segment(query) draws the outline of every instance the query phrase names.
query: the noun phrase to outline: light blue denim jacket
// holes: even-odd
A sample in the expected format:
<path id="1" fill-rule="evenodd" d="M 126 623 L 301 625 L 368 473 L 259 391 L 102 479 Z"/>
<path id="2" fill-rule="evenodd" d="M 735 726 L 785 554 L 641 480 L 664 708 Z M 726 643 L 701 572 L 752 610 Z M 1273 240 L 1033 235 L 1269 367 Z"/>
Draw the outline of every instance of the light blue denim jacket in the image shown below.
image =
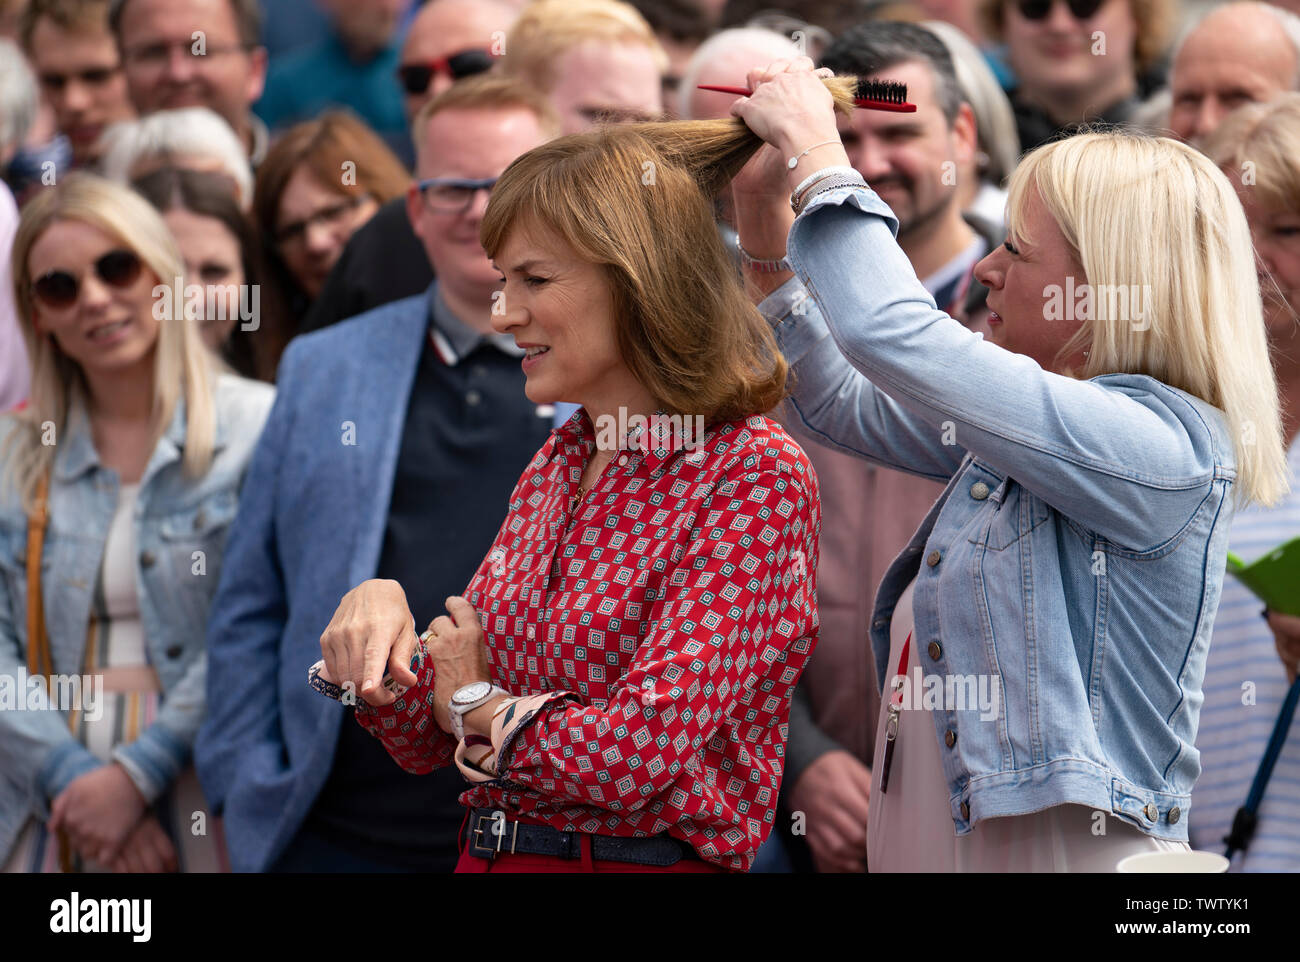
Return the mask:
<path id="1" fill-rule="evenodd" d="M 915 579 L 913 659 L 927 675 L 988 677 L 1000 697 L 998 714 L 948 705 L 933 713 L 955 832 L 966 835 L 980 819 L 1028 813 L 1064 803 L 1079 803 L 1127 820 L 1151 836 L 1186 841 L 1191 786 L 1200 772 L 1196 737 L 1208 645 L 1224 572 L 1236 460 L 1224 417 L 1215 407 L 1144 375 L 1114 374 L 1083 381 L 1045 372 L 1034 360 L 991 345 L 937 309 L 892 237 L 898 222 L 874 191 L 849 186 L 815 198 L 791 229 L 787 254 L 797 276 L 761 304 L 792 367 L 792 413 L 828 444 L 889 467 L 949 483 L 879 587 L 870 630 L 881 688 L 898 667 L 888 664 L 891 615 L 907 585 Z"/>
<path id="2" fill-rule="evenodd" d="M 181 400 L 142 477 L 136 510 L 136 571 L 141 619 L 149 660 L 159 677 L 164 698 L 155 720 L 133 742 L 118 747 L 113 754 L 150 802 L 162 794 L 186 765 L 205 707 L 205 629 L 210 603 L 220 576 L 223 544 L 237 507 L 239 485 L 275 394 L 270 386 L 224 374 L 216 379 L 214 461 L 205 475 L 194 480 L 183 475 L 181 461 L 185 440 L 185 405 Z M 108 534 L 120 491 L 117 473 L 100 465 L 83 408 L 75 405 L 57 445 L 42 566 L 42 592 L 55 674 L 82 675 L 87 628 Z M 0 709 L 0 862 L 6 857 L 29 814 L 48 818 L 50 802 L 77 777 L 102 764 L 70 732 L 64 711 Z M 0 486 L 0 675 L 21 680 L 26 664 L 26 565 L 27 519 L 15 489 Z M 0 417 L 0 451 L 14 425 L 12 418 Z"/>

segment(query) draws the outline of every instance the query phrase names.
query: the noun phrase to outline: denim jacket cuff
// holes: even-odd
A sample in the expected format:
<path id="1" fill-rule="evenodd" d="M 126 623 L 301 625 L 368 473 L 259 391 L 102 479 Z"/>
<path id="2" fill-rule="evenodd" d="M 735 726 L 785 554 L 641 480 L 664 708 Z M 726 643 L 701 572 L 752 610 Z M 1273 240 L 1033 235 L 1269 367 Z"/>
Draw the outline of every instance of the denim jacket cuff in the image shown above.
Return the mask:
<path id="1" fill-rule="evenodd" d="M 818 210 L 831 205 L 841 206 L 847 203 L 868 214 L 879 216 L 886 224 L 896 239 L 898 231 L 898 219 L 887 205 L 869 186 L 849 185 L 816 195 L 792 225 L 789 236 L 787 258 L 797 274 L 802 278 L 805 273 L 799 269 L 799 262 L 792 256 L 796 235 L 802 233 L 801 226 Z"/>
<path id="2" fill-rule="evenodd" d="M 757 307 L 770 324 L 782 354 L 792 368 L 807 355 L 830 332 L 800 279 L 795 276 L 770 293 Z"/>
<path id="3" fill-rule="evenodd" d="M 69 737 L 49 752 L 38 773 L 34 790 L 33 809 L 42 820 L 50 818 L 50 802 L 55 798 L 76 778 L 104 764 L 75 738 Z"/>
<path id="4" fill-rule="evenodd" d="M 122 765 L 146 801 L 151 804 L 166 790 L 179 774 L 189 756 L 189 746 L 156 723 L 145 730 L 135 742 L 118 746 L 112 753 L 112 759 Z"/>

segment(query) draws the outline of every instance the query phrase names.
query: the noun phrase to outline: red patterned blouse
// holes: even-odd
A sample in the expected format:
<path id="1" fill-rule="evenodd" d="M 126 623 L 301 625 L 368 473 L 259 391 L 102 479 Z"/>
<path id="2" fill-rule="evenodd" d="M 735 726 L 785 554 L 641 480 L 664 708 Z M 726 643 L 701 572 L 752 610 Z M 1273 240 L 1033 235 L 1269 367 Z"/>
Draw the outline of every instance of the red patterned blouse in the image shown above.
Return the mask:
<path id="1" fill-rule="evenodd" d="M 473 785 L 460 799 L 466 806 L 495 808 L 563 830 L 622 836 L 669 834 L 690 843 L 704 859 L 731 869 L 746 871 L 773 825 L 781 777 L 791 694 L 817 639 L 816 568 L 821 513 L 816 478 L 807 456 L 778 424 L 760 416 L 717 425 L 700 437 L 667 430 L 644 431 L 640 446 L 619 452 L 571 517 L 570 505 L 596 441 L 589 417 L 581 410 L 552 436 L 522 474 L 495 542 L 464 593 L 483 623 L 494 682 L 514 695 L 548 696 L 508 737 L 497 758 L 495 778 Z M 359 701 L 356 716 L 407 772 L 423 773 L 452 762 L 457 742 L 433 722 L 433 667 L 423 658 L 418 683 L 392 704 L 379 709 Z"/>

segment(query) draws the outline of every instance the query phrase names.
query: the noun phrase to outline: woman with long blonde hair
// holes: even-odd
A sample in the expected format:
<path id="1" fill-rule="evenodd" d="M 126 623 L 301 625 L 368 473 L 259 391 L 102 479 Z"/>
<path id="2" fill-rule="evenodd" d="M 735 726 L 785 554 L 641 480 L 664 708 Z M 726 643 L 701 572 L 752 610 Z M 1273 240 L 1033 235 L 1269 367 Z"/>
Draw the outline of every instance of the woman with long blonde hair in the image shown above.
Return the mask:
<path id="1" fill-rule="evenodd" d="M 15 298 L 32 365 L 31 399 L 23 411 L 0 418 L 0 670 L 25 696 L 28 711 L 0 711 L 0 856 L 9 871 L 92 869 L 131 871 L 218 867 L 217 834 L 192 835 L 190 814 L 205 808 L 187 759 L 204 707 L 206 608 L 217 583 L 225 531 L 234 515 L 239 484 L 273 395 L 270 387 L 218 373 L 194 321 L 184 314 L 182 258 L 159 213 L 124 186 L 87 174 L 75 174 L 35 197 L 24 209 L 11 254 Z"/>
<path id="2" fill-rule="evenodd" d="M 835 445 L 891 467 L 947 482 L 947 489 L 880 584 L 870 632 L 883 696 L 868 833 L 868 866 L 875 871 L 1113 870 L 1124 855 L 1186 848 L 1190 792 L 1200 770 L 1195 742 L 1210 633 L 1224 577 L 1228 527 L 1237 504 L 1276 502 L 1287 488 L 1277 401 L 1247 223 L 1232 187 L 1212 162 L 1182 143 L 1121 133 L 1085 134 L 1044 146 L 1024 158 L 1009 183 L 1009 240 L 977 265 L 976 277 L 990 289 L 991 337 L 971 333 L 935 309 L 892 237 L 894 215 L 847 164 L 822 72 L 803 58 L 756 70 L 732 111 L 772 147 L 735 184 L 740 242 L 769 272 L 753 274 L 793 374 L 792 414 Z"/>

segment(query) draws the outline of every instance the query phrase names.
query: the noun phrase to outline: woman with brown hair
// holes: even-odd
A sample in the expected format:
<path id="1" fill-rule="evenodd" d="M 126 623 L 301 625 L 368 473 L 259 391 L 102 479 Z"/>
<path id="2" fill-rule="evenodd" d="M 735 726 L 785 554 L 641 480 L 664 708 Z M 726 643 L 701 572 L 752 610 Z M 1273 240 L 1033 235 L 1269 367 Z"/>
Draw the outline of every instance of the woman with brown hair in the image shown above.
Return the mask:
<path id="1" fill-rule="evenodd" d="M 410 182 L 409 174 L 380 138 L 355 116 L 341 111 L 331 111 L 290 128 L 274 143 L 257 172 L 253 205 L 254 218 L 265 239 L 268 261 L 289 310 L 289 336 L 293 335 L 311 302 L 316 298 L 349 238 L 386 202 L 405 194 Z"/>
<path id="2" fill-rule="evenodd" d="M 583 408 L 555 432 L 523 472 L 496 540 L 465 591 L 419 640 L 401 586 L 391 581 L 368 581 L 347 594 L 321 639 L 324 658 L 309 673 L 314 688 L 357 704 L 356 717 L 407 771 L 422 773 L 454 762 L 472 786 L 461 800 L 471 811 L 458 871 L 744 871 L 773 827 L 791 692 L 817 640 L 816 573 L 820 508 L 815 475 L 804 453 L 766 413 L 782 399 L 787 367 L 764 320 L 749 302 L 716 230 L 709 198 L 759 145 L 732 120 L 675 125 L 613 126 L 552 141 L 519 157 L 496 182 L 481 230 L 482 243 L 504 275 L 493 325 L 523 348 L 527 396 L 536 403 L 579 402 Z"/>
<path id="3" fill-rule="evenodd" d="M 131 185 L 161 213 L 178 246 L 186 269 L 185 292 L 195 288 L 204 292 L 199 329 L 206 344 L 239 376 L 274 382 L 277 362 L 285 342 L 280 305 L 263 300 L 273 292 L 263 289 L 260 245 L 250 218 L 242 211 L 224 175 L 178 167 L 164 167 L 135 180 Z"/>

